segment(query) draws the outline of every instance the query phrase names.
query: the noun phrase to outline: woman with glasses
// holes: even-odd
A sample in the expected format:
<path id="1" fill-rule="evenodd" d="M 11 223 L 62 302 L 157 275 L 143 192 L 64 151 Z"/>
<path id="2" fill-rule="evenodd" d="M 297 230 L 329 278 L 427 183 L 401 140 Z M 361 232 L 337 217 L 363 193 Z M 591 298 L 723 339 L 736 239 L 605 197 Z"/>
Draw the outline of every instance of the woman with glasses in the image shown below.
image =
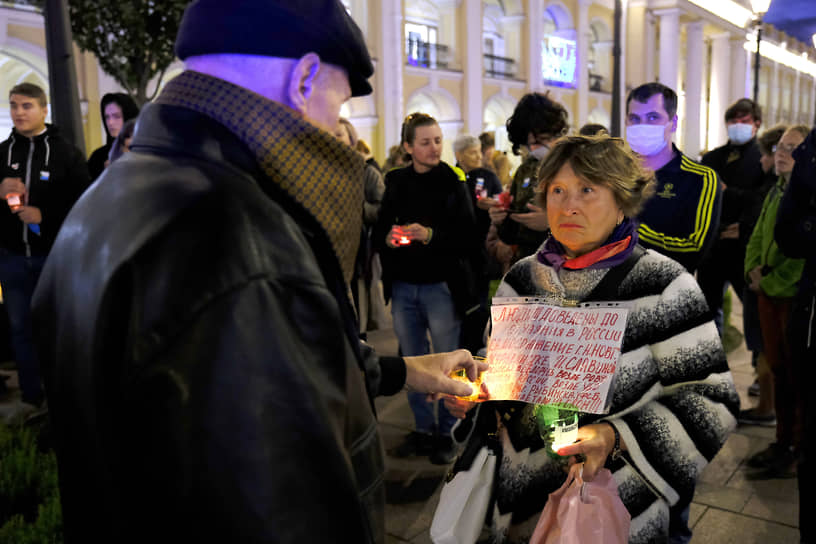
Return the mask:
<path id="1" fill-rule="evenodd" d="M 395 331 L 404 357 L 430 354 L 429 333 L 434 352 L 452 351 L 459 348 L 462 316 L 472 294 L 474 304 L 479 305 L 474 293 L 468 293 L 466 287 L 468 259 L 475 251 L 477 242 L 475 217 L 463 172 L 441 161 L 443 138 L 441 128 L 433 117 L 418 112 L 407 117 L 403 125 L 402 146 L 411 159 L 409 166 L 388 171 L 385 180 L 386 188 L 374 234 L 374 242 L 378 247 L 383 267 L 383 283 L 386 299 L 390 298 Z M 414 414 L 416 427 L 403 443 L 390 452 L 394 456 L 428 455 L 434 464 L 448 464 L 456 454 L 450 432 L 455 420 L 440 401 L 436 418 L 434 405 L 422 393 L 408 393 L 409 403 Z"/>
<path id="2" fill-rule="evenodd" d="M 788 258 L 780 249 L 774 240 L 774 231 L 779 205 L 793 169 L 795 161 L 791 154 L 806 138 L 810 130 L 806 125 L 796 125 L 787 129 L 777 144 L 773 148 L 775 169 L 779 178 L 766 197 L 759 217 L 748 244 L 745 262 L 745 273 L 749 288 L 757 294 L 760 325 L 765 357 L 774 377 L 774 403 L 776 415 L 776 441 L 747 461 L 748 466 L 759 470 L 751 477 L 758 478 L 795 477 L 795 464 L 802 442 L 801 410 L 793 375 L 793 363 L 787 335 L 791 304 L 804 268 L 804 260 Z"/>

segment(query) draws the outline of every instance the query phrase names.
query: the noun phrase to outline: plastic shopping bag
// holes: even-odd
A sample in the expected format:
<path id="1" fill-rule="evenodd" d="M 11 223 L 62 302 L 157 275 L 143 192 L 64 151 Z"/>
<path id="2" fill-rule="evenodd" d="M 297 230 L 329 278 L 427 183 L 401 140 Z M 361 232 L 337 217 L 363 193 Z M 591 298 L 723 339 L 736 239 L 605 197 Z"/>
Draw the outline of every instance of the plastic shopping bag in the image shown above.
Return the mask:
<path id="1" fill-rule="evenodd" d="M 558 490 L 550 494 L 529 544 L 626 544 L 628 540 L 631 517 L 619 497 L 616 483 L 609 469 L 601 469 L 593 481 L 581 483 L 576 479 L 567 482 Z"/>
<path id="2" fill-rule="evenodd" d="M 496 469 L 496 454 L 484 445 L 478 452 L 470 468 L 459 472 L 443 487 L 430 530 L 431 539 L 436 544 L 472 544 L 476 541 L 484 525 L 492 492 Z"/>

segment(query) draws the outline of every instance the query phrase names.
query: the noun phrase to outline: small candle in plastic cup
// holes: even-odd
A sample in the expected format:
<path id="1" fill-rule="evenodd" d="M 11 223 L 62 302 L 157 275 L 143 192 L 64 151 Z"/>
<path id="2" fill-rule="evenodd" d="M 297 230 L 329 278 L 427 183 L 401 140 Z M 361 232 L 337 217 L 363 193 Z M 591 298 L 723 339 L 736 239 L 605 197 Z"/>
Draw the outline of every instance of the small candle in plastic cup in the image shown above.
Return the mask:
<path id="1" fill-rule="evenodd" d="M 453 371 L 449 376 L 452 378 L 472 386 L 473 390 L 472 395 L 457 398 L 464 400 L 469 400 L 471 401 L 478 400 L 481 388 L 483 378 L 480 372 L 475 382 L 471 382 L 468 378 L 466 369 L 462 368 Z M 474 356 L 473 359 L 481 361 L 486 360 L 482 357 Z"/>
<path id="2" fill-rule="evenodd" d="M 6 197 L 8 205 L 13 212 L 22 205 L 21 195 L 18 193 L 8 193 Z"/>
<path id="3" fill-rule="evenodd" d="M 401 236 L 399 240 L 399 244 L 402 245 L 407 245 L 411 243 L 407 236 Z"/>
<path id="4" fill-rule="evenodd" d="M 573 443 L 577 440 L 578 428 L 578 411 L 572 406 L 565 406 L 554 402 L 554 404 L 538 405 L 535 410 L 540 436 L 549 446 L 552 452 L 556 452 L 560 449 Z"/>

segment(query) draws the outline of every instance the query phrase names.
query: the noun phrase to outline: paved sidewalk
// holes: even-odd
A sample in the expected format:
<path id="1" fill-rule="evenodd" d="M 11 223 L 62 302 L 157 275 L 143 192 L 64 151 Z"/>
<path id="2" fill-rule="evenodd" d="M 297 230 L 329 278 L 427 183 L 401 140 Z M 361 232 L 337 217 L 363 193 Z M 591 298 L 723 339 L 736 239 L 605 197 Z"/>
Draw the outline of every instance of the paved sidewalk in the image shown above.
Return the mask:
<path id="1" fill-rule="evenodd" d="M 729 438 L 724 447 L 704 471 L 698 483 L 690 514 L 690 524 L 694 533 L 692 544 L 799 544 L 798 519 L 798 495 L 796 479 L 751 481 L 746 478 L 745 459 L 764 448 L 774 439 L 774 428 L 741 426 Z M 388 457 L 387 462 L 387 478 L 388 504 L 386 510 L 387 543 L 430 544 L 429 528 L 438 499 L 441 483 L 447 468 L 430 464 L 426 458 L 397 459 Z M 399 443 L 412 426 L 413 420 L 404 393 L 391 397 L 377 399 L 376 403 L 381 431 L 387 449 Z M 754 377 L 750 356 L 743 343 L 727 355 L 743 408 L 752 406 L 756 401 L 747 396 L 747 389 Z M 381 354 L 396 354 L 397 344 L 391 329 L 369 332 L 369 340 Z M 742 307 L 734 296 L 734 306 L 731 324 L 742 331 Z"/>
<path id="2" fill-rule="evenodd" d="M 753 481 L 748 480 L 744 461 L 752 454 L 765 448 L 774 438 L 774 429 L 765 427 L 739 427 L 713 461 L 705 470 L 698 484 L 690 513 L 690 524 L 694 532 L 692 544 L 798 544 L 798 494 L 796 479 Z M 386 509 L 387 542 L 392 544 L 403 543 L 421 544 L 430 543 L 429 528 L 437 503 L 442 480 L 448 467 L 431 465 L 426 458 L 396 459 L 388 457 L 387 462 L 387 485 L 388 503 Z M 376 402 L 381 432 L 386 449 L 395 446 L 412 427 L 413 419 L 404 393 L 390 397 L 379 398 Z M 743 344 L 728 354 L 729 362 L 744 408 L 754 405 L 745 392 L 754 379 L 749 355 Z M 369 340 L 381 354 L 397 354 L 397 343 L 391 328 L 369 333 Z M 14 417 L 21 408 L 15 374 L 8 384 L 14 388 L 10 397 L 0 401 L 0 419 Z M 734 296 L 734 311 L 730 322 L 741 331 L 741 306 Z"/>

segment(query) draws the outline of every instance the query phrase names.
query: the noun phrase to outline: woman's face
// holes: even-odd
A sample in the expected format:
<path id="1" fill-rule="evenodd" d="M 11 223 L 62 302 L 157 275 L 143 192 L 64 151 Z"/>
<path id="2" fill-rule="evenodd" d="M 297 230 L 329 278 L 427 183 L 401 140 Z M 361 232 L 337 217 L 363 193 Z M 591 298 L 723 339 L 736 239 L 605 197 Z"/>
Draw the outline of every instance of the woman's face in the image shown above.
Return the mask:
<path id="1" fill-rule="evenodd" d="M 565 247 L 568 257 L 577 257 L 598 248 L 609 237 L 616 226 L 623 218 L 623 213 L 616 202 L 612 190 L 604 186 L 591 183 L 577 177 L 568 161 L 558 172 L 547 188 L 547 214 L 552 235 Z"/>
<path id="2" fill-rule="evenodd" d="M 457 157 L 463 170 L 466 172 L 482 167 L 482 156 L 480 146 L 473 146 L 466 149 L 460 153 Z"/>
<path id="3" fill-rule="evenodd" d="M 415 129 L 415 136 L 412 144 L 404 143 L 407 152 L 411 154 L 412 160 L 415 170 L 419 173 L 423 173 L 428 171 L 437 166 L 440 162 L 442 149 L 442 131 L 438 124 L 420 126 Z"/>
<path id="4" fill-rule="evenodd" d="M 121 130 L 124 123 L 123 113 L 121 108 L 118 104 L 111 102 L 104 107 L 104 121 L 112 138 L 116 138 Z"/>

